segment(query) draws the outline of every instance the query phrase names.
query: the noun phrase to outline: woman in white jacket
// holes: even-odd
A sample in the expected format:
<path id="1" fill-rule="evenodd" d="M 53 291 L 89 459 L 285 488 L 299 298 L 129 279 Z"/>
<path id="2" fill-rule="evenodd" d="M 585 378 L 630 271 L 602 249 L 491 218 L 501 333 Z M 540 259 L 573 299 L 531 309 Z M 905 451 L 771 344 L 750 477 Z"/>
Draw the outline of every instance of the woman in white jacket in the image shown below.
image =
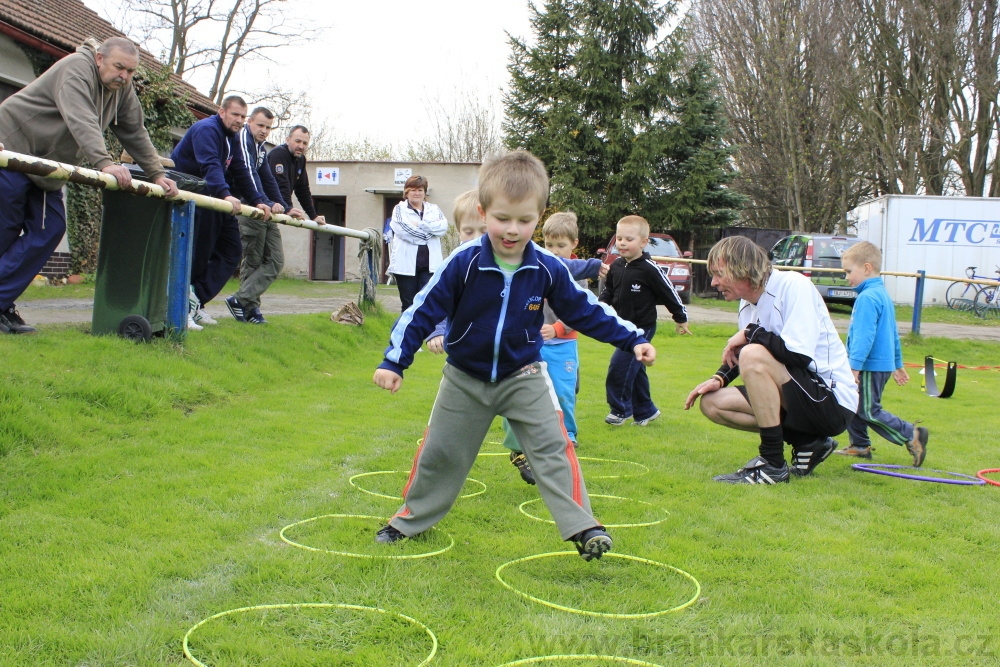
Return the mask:
<path id="1" fill-rule="evenodd" d="M 408 309 L 416 295 L 428 281 L 442 260 L 441 237 L 448 231 L 448 222 L 440 208 L 435 204 L 425 201 L 428 182 L 423 176 L 413 175 L 404 183 L 404 200 L 395 206 L 390 222 L 392 236 L 388 272 L 393 275 L 398 288 L 403 312 Z"/>

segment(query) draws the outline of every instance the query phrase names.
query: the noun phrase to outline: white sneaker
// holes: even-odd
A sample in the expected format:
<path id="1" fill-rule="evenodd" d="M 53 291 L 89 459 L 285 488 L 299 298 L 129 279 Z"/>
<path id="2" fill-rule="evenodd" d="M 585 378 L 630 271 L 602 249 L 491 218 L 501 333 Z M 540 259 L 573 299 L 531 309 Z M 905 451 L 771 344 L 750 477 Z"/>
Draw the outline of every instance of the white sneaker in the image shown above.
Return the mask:
<path id="1" fill-rule="evenodd" d="M 219 322 L 213 318 L 202 308 L 201 308 L 194 314 L 193 319 L 198 323 L 204 325 L 215 325 Z"/>
<path id="2" fill-rule="evenodd" d="M 194 314 L 199 310 L 201 306 L 200 302 L 195 294 L 193 284 L 189 288 L 189 313 Z"/>
<path id="3" fill-rule="evenodd" d="M 204 327 L 198 325 L 190 314 L 187 323 L 187 330 L 192 331 L 201 331 Z"/>

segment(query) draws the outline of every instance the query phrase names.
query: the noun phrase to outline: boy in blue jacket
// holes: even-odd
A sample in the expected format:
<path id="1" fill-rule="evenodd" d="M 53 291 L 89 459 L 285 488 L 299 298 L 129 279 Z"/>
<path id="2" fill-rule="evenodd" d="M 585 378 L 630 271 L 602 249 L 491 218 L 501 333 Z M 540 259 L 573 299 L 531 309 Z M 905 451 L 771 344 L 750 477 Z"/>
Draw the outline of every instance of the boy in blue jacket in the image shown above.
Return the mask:
<path id="1" fill-rule="evenodd" d="M 882 437 L 897 445 L 906 446 L 912 457 L 914 466 L 920 467 L 924 461 L 929 434 L 928 429 L 904 421 L 884 409 L 881 404 L 882 393 L 891 376 L 902 387 L 910 379 L 903 365 L 893 303 L 880 276 L 882 258 L 879 249 L 871 243 L 864 241 L 852 245 L 843 253 L 841 260 L 848 282 L 859 293 L 853 308 L 848 334 L 847 349 L 851 368 L 859 387 L 859 402 L 856 416 L 848 427 L 850 442 L 849 446 L 836 452 L 842 455 L 871 459 L 871 443 L 868 433 L 869 426 Z"/>
<path id="2" fill-rule="evenodd" d="M 403 492 L 404 504 L 376 536 L 376 542 L 389 543 L 427 531 L 445 516 L 456 499 L 495 416 L 505 416 L 525 450 L 541 494 L 564 540 L 572 541 L 585 561 L 599 558 L 613 547 L 611 537 L 593 517 L 580 466 L 558 412 L 558 401 L 541 355 L 543 314 L 542 304 L 546 300 L 563 322 L 585 334 L 634 353 L 646 365 L 655 361 L 655 349 L 641 336 L 635 326 L 623 320 L 574 282 L 562 260 L 531 242 L 531 236 L 544 209 L 548 194 L 548 179 L 543 163 L 529 153 L 518 150 L 484 164 L 479 173 L 479 209 L 485 218 L 487 234 L 462 246 L 446 259 L 394 325 L 384 360 L 374 374 L 374 383 L 394 394 L 402 385 L 402 375 L 426 337 L 440 320 L 447 319 L 446 341 L 447 361 L 427 429 Z"/>

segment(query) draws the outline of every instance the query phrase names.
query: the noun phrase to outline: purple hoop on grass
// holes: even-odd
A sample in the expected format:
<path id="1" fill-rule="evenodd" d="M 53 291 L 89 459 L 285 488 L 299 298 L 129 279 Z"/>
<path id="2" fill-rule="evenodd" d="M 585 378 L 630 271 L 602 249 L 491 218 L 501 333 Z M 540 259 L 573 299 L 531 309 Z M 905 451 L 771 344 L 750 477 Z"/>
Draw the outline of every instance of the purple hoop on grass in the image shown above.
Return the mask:
<path id="1" fill-rule="evenodd" d="M 888 464 L 858 463 L 851 466 L 855 470 L 888 476 L 925 482 L 931 482 L 958 485 L 985 485 L 986 481 L 970 475 L 940 470 L 917 468 L 913 466 L 908 466 Z M 894 472 L 892 470 L 924 470 L 928 472 L 939 473 L 961 478 L 961 479 L 932 477 Z"/>

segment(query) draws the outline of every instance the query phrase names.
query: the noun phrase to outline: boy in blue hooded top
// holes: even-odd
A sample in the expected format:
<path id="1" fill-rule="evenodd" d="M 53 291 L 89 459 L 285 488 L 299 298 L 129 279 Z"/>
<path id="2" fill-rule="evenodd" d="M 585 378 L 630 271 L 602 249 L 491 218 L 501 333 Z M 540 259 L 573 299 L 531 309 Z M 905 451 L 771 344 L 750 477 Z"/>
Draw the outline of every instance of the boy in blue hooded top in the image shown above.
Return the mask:
<path id="1" fill-rule="evenodd" d="M 644 364 L 653 364 L 656 352 L 635 326 L 621 319 L 576 283 L 561 260 L 530 241 L 548 197 L 548 180 L 543 164 L 528 152 L 516 151 L 484 164 L 479 173 L 480 209 L 486 221 L 487 235 L 463 245 L 447 258 L 395 324 L 384 359 L 373 377 L 376 385 L 395 393 L 402 385 L 402 375 L 423 341 L 439 321 L 448 318 L 445 344 L 449 356 L 428 426 L 403 492 L 404 504 L 376 536 L 376 542 L 389 543 L 427 531 L 445 516 L 456 499 L 495 415 L 505 416 L 525 450 L 541 494 L 564 540 L 572 541 L 585 561 L 600 557 L 612 547 L 612 539 L 593 517 L 580 466 L 559 414 L 558 402 L 541 356 L 543 315 L 542 304 L 546 300 L 565 323 L 584 334 L 633 352 Z"/>
<path id="2" fill-rule="evenodd" d="M 912 457 L 914 466 L 921 466 L 925 457 L 929 433 L 928 429 L 905 422 L 883 408 L 881 404 L 882 393 L 891 376 L 900 387 L 910 380 L 902 362 L 901 348 L 896 323 L 894 307 L 880 275 L 882 258 L 879 249 L 869 242 L 863 241 L 850 246 L 843 254 L 841 260 L 848 282 L 859 293 L 853 308 L 848 334 L 847 349 L 851 368 L 859 387 L 859 402 L 856 416 L 849 425 L 850 445 L 836 452 L 842 455 L 871 459 L 871 443 L 868 433 L 869 426 L 882 437 L 897 445 L 906 446 Z"/>

